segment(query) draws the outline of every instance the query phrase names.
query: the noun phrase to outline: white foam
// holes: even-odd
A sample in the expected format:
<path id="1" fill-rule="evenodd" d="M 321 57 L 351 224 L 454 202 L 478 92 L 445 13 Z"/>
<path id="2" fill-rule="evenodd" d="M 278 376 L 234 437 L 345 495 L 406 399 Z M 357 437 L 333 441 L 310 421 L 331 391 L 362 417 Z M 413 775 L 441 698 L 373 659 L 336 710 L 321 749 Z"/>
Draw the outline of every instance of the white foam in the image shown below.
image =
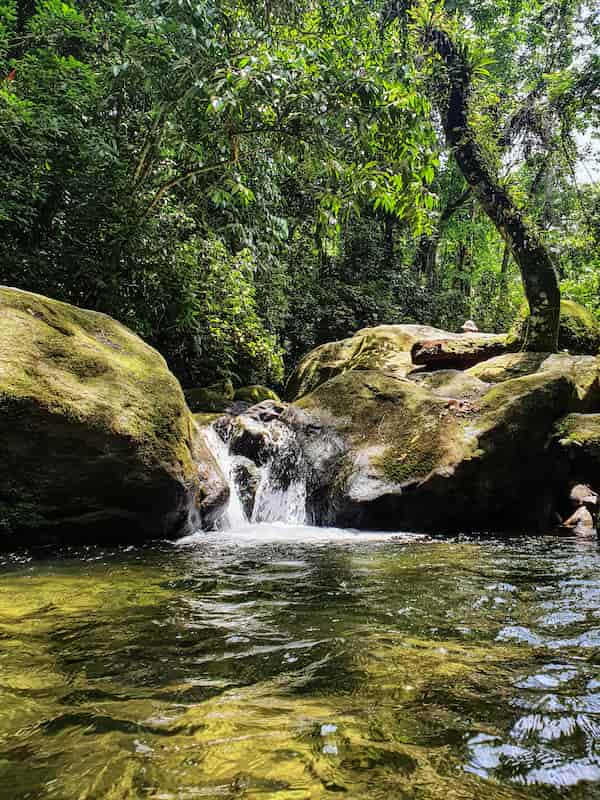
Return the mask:
<path id="1" fill-rule="evenodd" d="M 253 546 L 263 544 L 300 542 L 314 544 L 329 544 L 398 542 L 407 543 L 427 539 L 424 535 L 406 532 L 363 531 L 352 529 L 344 529 L 329 527 L 317 527 L 306 525 L 289 524 L 281 522 L 270 522 L 268 523 L 250 523 L 224 531 L 210 532 L 200 531 L 178 540 L 177 544 L 182 546 L 205 545 L 209 543 L 221 544 L 229 542 L 241 546 Z"/>

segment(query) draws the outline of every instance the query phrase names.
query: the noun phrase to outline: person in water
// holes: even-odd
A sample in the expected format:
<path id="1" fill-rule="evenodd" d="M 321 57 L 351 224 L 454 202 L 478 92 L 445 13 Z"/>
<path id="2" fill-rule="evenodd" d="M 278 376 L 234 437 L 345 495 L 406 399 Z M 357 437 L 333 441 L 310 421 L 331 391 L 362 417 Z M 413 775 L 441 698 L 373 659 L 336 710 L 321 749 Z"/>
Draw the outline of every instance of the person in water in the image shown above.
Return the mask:
<path id="1" fill-rule="evenodd" d="M 596 533 L 594 516 L 598 505 L 598 495 L 586 484 L 573 484 L 569 495 L 571 503 L 575 510 L 566 520 L 561 523 L 561 528 L 571 531 L 576 535 L 581 536 L 591 536 Z"/>

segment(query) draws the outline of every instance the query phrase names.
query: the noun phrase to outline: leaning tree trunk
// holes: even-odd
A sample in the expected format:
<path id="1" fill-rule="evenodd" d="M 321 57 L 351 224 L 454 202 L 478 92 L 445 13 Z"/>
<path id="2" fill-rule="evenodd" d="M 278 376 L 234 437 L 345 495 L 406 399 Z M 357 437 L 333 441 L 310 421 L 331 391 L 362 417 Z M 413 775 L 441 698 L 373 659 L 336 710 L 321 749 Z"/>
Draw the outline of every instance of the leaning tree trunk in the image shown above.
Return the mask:
<path id="1" fill-rule="evenodd" d="M 524 349 L 540 352 L 553 352 L 557 350 L 560 309 L 560 292 L 557 273 L 552 260 L 545 246 L 528 224 L 490 168 L 469 124 L 468 109 L 471 89 L 470 68 L 462 52 L 444 31 L 432 30 L 428 37 L 447 69 L 449 84 L 448 106 L 445 122 L 445 133 L 462 174 L 483 208 L 507 243 L 520 270 L 530 311 Z"/>

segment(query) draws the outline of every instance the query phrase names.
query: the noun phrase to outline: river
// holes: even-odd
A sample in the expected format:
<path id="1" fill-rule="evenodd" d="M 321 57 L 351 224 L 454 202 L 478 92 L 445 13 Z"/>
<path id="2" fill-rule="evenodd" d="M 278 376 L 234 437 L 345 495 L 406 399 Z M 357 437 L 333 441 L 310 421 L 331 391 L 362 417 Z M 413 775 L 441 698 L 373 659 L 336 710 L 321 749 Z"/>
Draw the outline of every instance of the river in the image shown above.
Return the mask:
<path id="1" fill-rule="evenodd" d="M 265 524 L 139 548 L 66 550 L 2 555 L 0 562 L 0 797 L 4 800 L 194 800 L 198 798 L 349 799 L 600 798 L 600 557 L 595 543 L 547 538 L 501 540 L 441 539 Z"/>

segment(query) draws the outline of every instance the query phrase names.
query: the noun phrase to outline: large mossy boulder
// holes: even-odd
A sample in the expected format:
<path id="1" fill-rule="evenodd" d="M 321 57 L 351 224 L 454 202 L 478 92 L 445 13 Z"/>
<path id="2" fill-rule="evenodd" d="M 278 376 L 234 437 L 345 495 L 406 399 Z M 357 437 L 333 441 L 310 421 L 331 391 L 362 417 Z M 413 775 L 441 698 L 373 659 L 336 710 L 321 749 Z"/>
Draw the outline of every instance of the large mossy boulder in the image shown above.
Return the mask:
<path id="1" fill-rule="evenodd" d="M 3 450 L 0 466 L 0 546 L 4 547 L 27 541 L 102 541 L 152 537 L 171 537 L 195 528 L 204 516 L 207 521 L 226 498 L 227 487 L 186 405 L 182 390 L 160 354 L 119 323 L 102 314 L 84 310 L 31 293 L 0 287 L 0 431 Z"/>
<path id="2" fill-rule="evenodd" d="M 418 366 L 426 365 L 435 368 L 464 368 L 503 352 L 506 348 L 504 335 L 451 333 L 425 325 L 402 324 L 398 325 L 384 325 L 363 329 L 347 339 L 322 345 L 307 354 L 299 363 L 291 375 L 286 386 L 286 399 L 295 400 L 314 390 L 325 381 L 344 372 L 374 370 L 400 378 L 406 377 Z"/>
<path id="3" fill-rule="evenodd" d="M 560 318 L 558 346 L 560 350 L 566 350 L 571 354 L 581 354 L 596 355 L 600 350 L 600 324 L 587 308 L 571 300 L 562 299 L 560 306 Z M 508 344 L 510 349 L 517 350 L 523 347 L 529 317 L 527 308 L 524 308 L 520 316 L 514 323 L 508 336 Z"/>
<path id="4" fill-rule="evenodd" d="M 461 374 L 452 370 L 398 377 L 379 370 L 348 370 L 332 376 L 293 405 L 305 415 L 305 441 L 313 430 L 321 451 L 332 441 L 331 459 L 312 477 L 314 516 L 325 523 L 397 530 L 441 531 L 514 530 L 533 532 L 550 524 L 557 496 L 564 490 L 565 471 L 557 470 L 551 445 L 555 423 L 569 413 L 600 409 L 600 385 L 597 359 L 586 357 L 509 354 L 492 359 Z"/>
<path id="5" fill-rule="evenodd" d="M 418 325 L 383 325 L 375 327 L 363 329 L 346 339 L 321 345 L 310 352 L 302 359 L 288 379 L 285 395 L 288 400 L 297 399 L 310 392 L 329 379 L 344 372 L 358 370 L 380 370 L 399 377 L 405 377 L 414 367 L 411 356 L 411 351 L 416 342 L 422 339 L 442 338 L 446 332 L 428 326 Z"/>

